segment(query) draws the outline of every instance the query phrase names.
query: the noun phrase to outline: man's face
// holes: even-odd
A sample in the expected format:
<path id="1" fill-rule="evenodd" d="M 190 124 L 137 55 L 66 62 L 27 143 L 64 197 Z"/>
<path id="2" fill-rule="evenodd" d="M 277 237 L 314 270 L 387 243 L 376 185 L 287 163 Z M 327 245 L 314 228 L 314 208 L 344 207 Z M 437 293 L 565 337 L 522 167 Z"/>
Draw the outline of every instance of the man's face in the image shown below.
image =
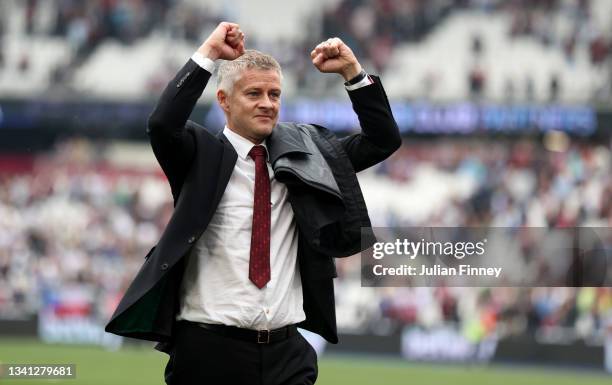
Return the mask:
<path id="1" fill-rule="evenodd" d="M 257 144 L 262 142 L 272 131 L 277 122 L 280 105 L 281 87 L 279 73 L 273 70 L 246 69 L 236 81 L 232 90 L 228 96 L 222 89 L 217 92 L 218 100 L 226 115 L 228 127 L 240 135 Z"/>

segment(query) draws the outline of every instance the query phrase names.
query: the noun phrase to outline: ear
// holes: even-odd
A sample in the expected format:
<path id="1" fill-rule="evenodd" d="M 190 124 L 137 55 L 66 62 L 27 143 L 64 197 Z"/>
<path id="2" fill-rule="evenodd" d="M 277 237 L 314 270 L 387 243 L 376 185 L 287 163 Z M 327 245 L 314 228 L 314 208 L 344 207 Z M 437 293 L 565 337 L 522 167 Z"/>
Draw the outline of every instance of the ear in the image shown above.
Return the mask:
<path id="1" fill-rule="evenodd" d="M 229 107 L 229 96 L 224 90 L 220 89 L 218 89 L 216 93 L 216 95 L 218 103 L 223 110 L 224 112 L 228 113 L 230 108 Z"/>

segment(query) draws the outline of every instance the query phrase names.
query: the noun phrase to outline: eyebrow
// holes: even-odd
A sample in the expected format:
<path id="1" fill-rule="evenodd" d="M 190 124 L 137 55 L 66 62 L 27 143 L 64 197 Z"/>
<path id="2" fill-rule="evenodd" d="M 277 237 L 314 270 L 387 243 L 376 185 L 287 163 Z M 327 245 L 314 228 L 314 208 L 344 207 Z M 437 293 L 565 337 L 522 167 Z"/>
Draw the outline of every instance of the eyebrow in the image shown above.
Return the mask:
<path id="1" fill-rule="evenodd" d="M 248 87 L 250 88 L 246 88 L 244 92 L 258 91 L 262 91 L 262 88 L 258 87 Z M 269 90 L 272 92 L 276 92 L 280 93 L 282 92 L 281 89 L 277 88 L 276 88 Z"/>

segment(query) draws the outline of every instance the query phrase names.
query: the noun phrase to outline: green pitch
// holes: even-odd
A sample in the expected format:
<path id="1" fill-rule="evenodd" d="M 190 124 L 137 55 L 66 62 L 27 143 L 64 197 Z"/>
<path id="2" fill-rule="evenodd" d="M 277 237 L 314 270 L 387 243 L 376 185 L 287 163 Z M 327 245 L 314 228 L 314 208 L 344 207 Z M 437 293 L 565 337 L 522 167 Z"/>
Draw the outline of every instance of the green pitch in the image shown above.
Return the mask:
<path id="1" fill-rule="evenodd" d="M 318 385 L 398 385 L 402 384 L 431 385 L 447 384 L 458 385 L 477 385 L 481 384 L 510 385 L 539 385 L 543 384 L 564 385 L 611 385 L 612 377 L 603 373 L 529 368 L 520 367 L 437 365 L 407 363 L 397 359 L 388 359 L 355 357 L 323 356 L 319 363 L 319 376 Z M 41 379 L 37 380 L 0 380 L 0 384 L 33 385 L 47 384 L 90 385 L 122 384 L 139 385 L 163 385 L 163 369 L 167 360 L 166 355 L 153 350 L 149 347 L 127 347 L 113 353 L 96 347 L 82 347 L 62 345 L 47 345 L 31 340 L 0 339 L 0 363 L 47 363 L 76 364 L 76 379 L 62 380 Z"/>

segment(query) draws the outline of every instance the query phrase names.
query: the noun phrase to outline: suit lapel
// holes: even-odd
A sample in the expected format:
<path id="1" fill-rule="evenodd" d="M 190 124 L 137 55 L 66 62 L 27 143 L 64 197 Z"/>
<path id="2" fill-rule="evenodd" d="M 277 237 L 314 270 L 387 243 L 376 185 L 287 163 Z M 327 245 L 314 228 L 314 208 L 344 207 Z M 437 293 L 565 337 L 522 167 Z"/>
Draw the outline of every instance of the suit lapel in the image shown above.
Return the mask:
<path id="1" fill-rule="evenodd" d="M 222 154 L 220 166 L 219 176 L 216 187 L 213 207 L 216 208 L 227 186 L 237 160 L 237 154 L 233 147 L 221 130 L 217 136 L 217 137 L 224 144 Z"/>

